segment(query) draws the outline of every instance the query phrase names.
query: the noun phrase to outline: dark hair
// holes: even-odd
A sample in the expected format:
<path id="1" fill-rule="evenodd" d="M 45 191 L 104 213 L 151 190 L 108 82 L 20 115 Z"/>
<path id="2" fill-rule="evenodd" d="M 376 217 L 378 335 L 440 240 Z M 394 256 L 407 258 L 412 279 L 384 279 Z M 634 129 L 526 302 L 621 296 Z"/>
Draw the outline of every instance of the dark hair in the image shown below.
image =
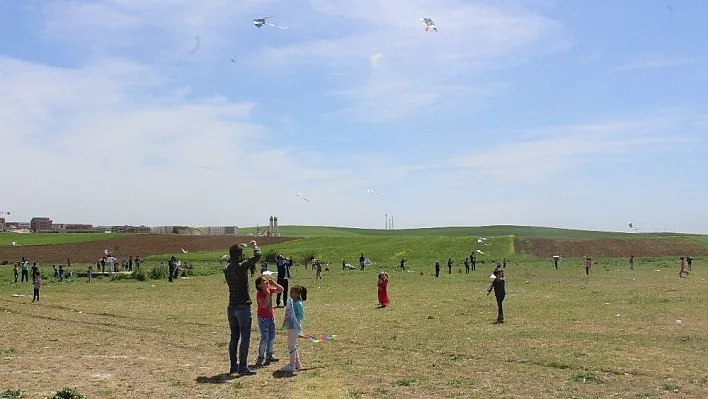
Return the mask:
<path id="1" fill-rule="evenodd" d="M 303 286 L 299 285 L 295 285 L 291 288 L 294 290 L 298 292 L 300 296 L 300 300 L 305 301 L 306 301 L 307 297 L 307 289 Z"/>
<path id="2" fill-rule="evenodd" d="M 229 252 L 230 258 L 233 262 L 237 262 L 240 261 L 243 252 L 243 248 L 238 244 L 235 244 L 230 247 Z"/>
<path id="3" fill-rule="evenodd" d="M 264 277 L 260 276 L 255 279 L 255 286 L 258 291 L 259 288 L 259 286 L 262 282 Z"/>

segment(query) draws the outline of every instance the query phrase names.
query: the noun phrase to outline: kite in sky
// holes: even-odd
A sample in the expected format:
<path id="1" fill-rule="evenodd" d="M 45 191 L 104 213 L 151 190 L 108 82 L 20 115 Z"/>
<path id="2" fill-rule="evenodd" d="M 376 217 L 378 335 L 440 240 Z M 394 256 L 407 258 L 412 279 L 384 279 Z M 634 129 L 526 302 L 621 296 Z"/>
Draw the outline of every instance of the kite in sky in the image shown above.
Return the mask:
<path id="1" fill-rule="evenodd" d="M 636 231 L 637 229 L 638 231 L 638 228 L 634 222 L 629 222 L 628 224 L 629 228 Z"/>
<path id="2" fill-rule="evenodd" d="M 433 31 L 438 32 L 438 30 L 435 24 L 431 18 L 424 17 L 426 18 L 419 18 L 419 19 L 425 26 L 425 30 L 428 31 L 432 30 Z"/>
<path id="3" fill-rule="evenodd" d="M 267 22 L 267 19 L 271 17 L 265 16 L 267 17 L 264 17 L 253 19 L 253 24 L 258 28 L 262 28 L 260 27 L 267 26 L 276 27 L 283 30 L 287 30 L 289 28 L 288 27 L 276 25 L 271 23 Z"/>
<path id="4" fill-rule="evenodd" d="M 309 199 L 305 197 L 302 193 L 298 192 L 297 194 L 296 192 L 296 196 L 297 196 L 304 200 L 309 202 Z"/>
<path id="5" fill-rule="evenodd" d="M 197 52 L 200 47 L 200 37 L 198 36 L 196 36 L 194 37 L 195 41 L 195 45 L 191 51 L 192 56 L 193 55 Z"/>
<path id="6" fill-rule="evenodd" d="M 367 192 L 372 194 L 379 195 L 378 192 L 375 191 L 371 189 L 368 189 Z"/>

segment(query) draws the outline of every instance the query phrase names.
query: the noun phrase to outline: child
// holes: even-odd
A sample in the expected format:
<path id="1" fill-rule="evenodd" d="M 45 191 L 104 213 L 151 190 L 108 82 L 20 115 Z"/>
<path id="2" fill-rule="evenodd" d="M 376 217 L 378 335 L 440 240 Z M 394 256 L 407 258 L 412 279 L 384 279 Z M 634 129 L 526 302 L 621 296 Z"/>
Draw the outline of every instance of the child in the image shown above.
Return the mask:
<path id="1" fill-rule="evenodd" d="M 302 335 L 302 330 L 301 323 L 304 318 L 304 305 L 301 303 L 307 299 L 307 291 L 305 287 L 298 285 L 294 285 L 290 290 L 290 298 L 287 302 L 284 322 L 283 326 L 287 329 L 289 358 L 289 363 L 282 368 L 282 371 L 291 373 L 301 369 L 297 339 L 298 335 Z"/>
<path id="2" fill-rule="evenodd" d="M 316 279 L 322 279 L 322 266 L 320 262 L 321 261 L 316 261 L 316 266 L 315 264 L 316 270 Z"/>
<path id="3" fill-rule="evenodd" d="M 498 269 L 493 272 L 494 279 L 490 285 L 487 291 L 487 295 L 489 295 L 493 289 L 494 291 L 497 302 L 498 308 L 498 315 L 496 323 L 504 323 L 503 302 L 505 295 L 505 282 L 503 276 L 503 272 Z"/>
<path id="4" fill-rule="evenodd" d="M 682 278 L 684 273 L 685 274 L 688 275 L 689 273 L 689 272 L 685 270 L 685 264 L 684 257 L 680 257 L 679 260 L 679 264 L 680 268 L 679 273 L 679 278 Z"/>
<path id="5" fill-rule="evenodd" d="M 17 283 L 18 277 L 18 264 L 15 264 L 13 268 L 14 282 Z"/>
<path id="6" fill-rule="evenodd" d="M 41 284 L 41 279 L 40 274 L 37 270 L 34 275 L 34 293 L 32 302 L 39 301 Z"/>
<path id="7" fill-rule="evenodd" d="M 592 261 L 590 257 L 586 257 L 585 261 L 584 262 L 584 266 L 586 271 L 586 275 L 589 275 L 589 271 L 592 265 Z"/>
<path id="8" fill-rule="evenodd" d="M 257 301 L 257 313 L 259 329 L 261 334 L 261 338 L 259 346 L 256 367 L 260 367 L 279 360 L 273 357 L 274 342 L 275 338 L 275 324 L 273 307 L 272 302 L 272 293 L 283 293 L 283 287 L 263 276 L 261 276 L 255 279 L 255 283 L 257 291 L 256 297 Z"/>
<path id="9" fill-rule="evenodd" d="M 631 255 L 629 259 L 629 264 L 630 270 L 634 270 L 634 255 Z"/>
<path id="10" fill-rule="evenodd" d="M 86 282 L 90 283 L 92 279 L 92 265 L 89 265 L 87 273 L 88 281 Z"/>
<path id="11" fill-rule="evenodd" d="M 387 292 L 387 288 L 389 280 L 389 276 L 383 271 L 379 273 L 377 285 L 378 289 L 378 299 L 381 308 L 385 308 L 389 304 L 389 300 Z"/>

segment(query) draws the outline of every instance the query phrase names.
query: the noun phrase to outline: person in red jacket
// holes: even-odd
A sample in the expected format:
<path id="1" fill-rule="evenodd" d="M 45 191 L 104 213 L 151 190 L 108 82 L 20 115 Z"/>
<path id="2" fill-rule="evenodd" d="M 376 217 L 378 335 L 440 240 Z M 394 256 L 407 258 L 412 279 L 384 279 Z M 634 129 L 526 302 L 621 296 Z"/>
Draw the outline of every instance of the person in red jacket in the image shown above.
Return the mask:
<path id="1" fill-rule="evenodd" d="M 387 273 L 383 272 L 380 272 L 378 278 L 377 286 L 378 290 L 378 300 L 382 309 L 388 306 L 389 302 L 388 294 L 387 289 L 389 281 L 389 277 Z"/>

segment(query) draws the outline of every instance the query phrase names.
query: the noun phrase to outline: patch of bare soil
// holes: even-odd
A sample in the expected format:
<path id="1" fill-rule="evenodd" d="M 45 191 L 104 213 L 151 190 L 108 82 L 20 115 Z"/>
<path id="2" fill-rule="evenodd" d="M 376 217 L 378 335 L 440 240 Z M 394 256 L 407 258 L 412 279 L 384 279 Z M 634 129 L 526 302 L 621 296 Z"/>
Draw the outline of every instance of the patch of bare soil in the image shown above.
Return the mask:
<path id="1" fill-rule="evenodd" d="M 679 238 L 615 239 L 582 239 L 574 240 L 566 239 L 516 238 L 515 243 L 515 251 L 520 254 L 528 254 L 536 257 L 547 258 L 556 255 L 567 257 L 628 257 L 632 255 L 639 257 L 677 256 L 701 256 L 708 255 L 708 248 L 691 241 Z"/>
<path id="2" fill-rule="evenodd" d="M 68 258 L 73 262 L 94 262 L 101 257 L 105 249 L 109 249 L 118 259 L 126 259 L 130 256 L 137 256 L 144 257 L 152 255 L 171 254 L 182 254 L 182 248 L 190 252 L 221 250 L 225 251 L 235 243 L 246 243 L 254 238 L 246 236 L 200 236 L 178 235 L 136 235 L 127 237 L 80 243 L 11 247 L 0 247 L 0 260 L 17 261 L 24 256 L 32 261 L 47 263 L 54 262 L 65 263 Z M 269 245 L 287 241 L 293 239 L 284 237 L 260 237 L 256 239 L 260 245 Z"/>

